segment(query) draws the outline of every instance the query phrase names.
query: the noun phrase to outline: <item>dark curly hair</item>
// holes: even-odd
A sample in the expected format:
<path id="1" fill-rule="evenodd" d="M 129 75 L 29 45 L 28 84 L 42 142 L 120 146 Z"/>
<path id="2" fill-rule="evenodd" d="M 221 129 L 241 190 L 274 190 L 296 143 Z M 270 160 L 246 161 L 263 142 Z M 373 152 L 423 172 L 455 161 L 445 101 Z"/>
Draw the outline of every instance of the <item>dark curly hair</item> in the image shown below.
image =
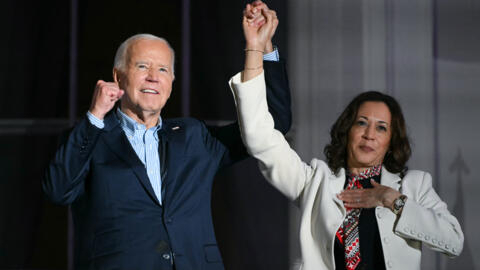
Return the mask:
<path id="1" fill-rule="evenodd" d="M 354 98 L 342 113 L 333 125 L 330 132 L 331 138 L 330 144 L 326 145 L 324 149 L 324 153 L 326 157 L 329 168 L 337 175 L 341 167 L 347 168 L 347 149 L 349 132 L 356 119 L 358 110 L 362 104 L 369 101 L 378 102 L 382 102 L 387 105 L 391 114 L 391 127 L 392 135 L 389 148 L 383 160 L 383 164 L 388 171 L 394 173 L 399 173 L 403 174 L 407 169 L 406 164 L 411 155 L 411 149 L 406 130 L 405 120 L 399 104 L 393 97 L 376 91 L 369 91 L 360 94 Z"/>

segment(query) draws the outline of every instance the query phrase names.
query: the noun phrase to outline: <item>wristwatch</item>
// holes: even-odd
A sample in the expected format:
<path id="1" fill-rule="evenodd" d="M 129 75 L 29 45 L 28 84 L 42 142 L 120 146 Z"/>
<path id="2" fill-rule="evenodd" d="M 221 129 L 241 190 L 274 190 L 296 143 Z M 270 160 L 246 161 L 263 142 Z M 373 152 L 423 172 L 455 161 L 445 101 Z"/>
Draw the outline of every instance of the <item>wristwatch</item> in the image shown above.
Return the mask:
<path id="1" fill-rule="evenodd" d="M 400 196 L 394 200 L 392 207 L 392 210 L 394 214 L 398 215 L 400 213 L 404 206 L 408 196 L 402 195 Z"/>

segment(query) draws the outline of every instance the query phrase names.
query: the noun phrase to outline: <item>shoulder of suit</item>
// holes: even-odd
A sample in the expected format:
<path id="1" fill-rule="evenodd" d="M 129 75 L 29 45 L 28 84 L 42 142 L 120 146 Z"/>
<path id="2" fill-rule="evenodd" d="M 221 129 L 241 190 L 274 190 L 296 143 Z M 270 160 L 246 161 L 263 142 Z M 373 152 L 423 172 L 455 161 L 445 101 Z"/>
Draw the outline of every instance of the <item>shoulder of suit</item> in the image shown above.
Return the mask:
<path id="1" fill-rule="evenodd" d="M 315 168 L 318 167 L 324 168 L 328 168 L 328 166 L 325 161 L 321 160 L 321 159 L 314 158 L 310 161 L 310 165 Z"/>
<path id="2" fill-rule="evenodd" d="M 315 158 L 313 158 L 310 162 L 310 166 L 316 171 L 321 171 L 327 174 L 332 175 L 334 174 L 329 167 L 327 163 L 323 160 Z"/>
<path id="3" fill-rule="evenodd" d="M 427 173 L 427 172 L 419 170 L 407 170 L 407 171 L 404 177 L 403 178 L 408 180 L 413 179 L 422 179 Z"/>
<path id="4" fill-rule="evenodd" d="M 432 179 L 429 173 L 424 171 L 418 170 L 408 170 L 402 180 L 402 186 L 406 189 L 413 190 L 417 190 L 417 192 L 419 188 L 431 186 L 432 184 Z"/>
<path id="5" fill-rule="evenodd" d="M 195 118 L 189 117 L 183 117 L 181 118 L 177 118 L 163 119 L 162 122 L 164 123 L 162 123 L 165 127 L 166 128 L 174 130 L 177 129 L 191 128 L 200 127 L 204 125 L 203 121 L 200 120 Z"/>

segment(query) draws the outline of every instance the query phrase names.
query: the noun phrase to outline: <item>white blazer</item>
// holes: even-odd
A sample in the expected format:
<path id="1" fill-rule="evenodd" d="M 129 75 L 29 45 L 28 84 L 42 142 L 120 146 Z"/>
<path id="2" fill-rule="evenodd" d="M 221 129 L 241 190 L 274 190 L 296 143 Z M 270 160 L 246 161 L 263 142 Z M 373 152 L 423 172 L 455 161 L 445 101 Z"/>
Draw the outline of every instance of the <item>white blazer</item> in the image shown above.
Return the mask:
<path id="1" fill-rule="evenodd" d="M 259 160 L 259 166 L 263 174 L 269 182 L 286 196 L 297 203 L 301 211 L 300 244 L 303 264 L 301 270 L 335 269 L 333 249 L 335 234 L 347 213 L 343 204 L 336 196 L 344 187 L 345 178 L 345 170 L 341 169 L 338 175 L 333 174 L 325 162 L 314 158 L 309 164 L 302 161 L 295 151 L 291 148 L 281 133 L 274 129 L 274 122 L 268 110 L 263 73 L 255 78 L 243 83 L 239 73 L 230 80 L 230 85 L 234 94 L 242 137 L 249 153 Z M 390 209 L 383 207 L 376 207 L 375 212 L 382 244 L 386 269 L 420 269 L 422 243 L 435 250 L 446 254 L 451 257 L 459 255 L 463 248 L 464 235 L 456 218 L 448 211 L 447 206 L 434 191 L 430 174 L 420 171 L 410 170 L 403 179 L 382 167 L 381 183 L 405 194 L 408 198 L 399 218 Z"/>

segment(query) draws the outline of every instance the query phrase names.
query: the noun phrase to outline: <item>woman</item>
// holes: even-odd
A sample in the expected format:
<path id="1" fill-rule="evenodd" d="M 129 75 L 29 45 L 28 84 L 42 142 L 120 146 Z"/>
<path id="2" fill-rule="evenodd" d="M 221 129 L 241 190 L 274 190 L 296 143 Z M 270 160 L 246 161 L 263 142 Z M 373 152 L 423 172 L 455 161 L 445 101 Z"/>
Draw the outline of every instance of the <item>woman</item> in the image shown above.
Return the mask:
<path id="1" fill-rule="evenodd" d="M 265 97 L 261 50 L 264 46 L 267 34 L 277 22 L 274 12 L 265 8 L 261 10 L 265 19 L 261 27 L 244 17 L 243 24 L 246 40 L 246 58 L 244 71 L 234 76 L 230 82 L 235 98 L 243 140 L 249 151 L 258 160 L 262 173 L 272 184 L 290 199 L 298 204 L 301 211 L 300 243 L 304 269 L 420 269 L 421 250 L 422 244 L 451 257 L 458 256 L 462 250 L 464 237 L 457 219 L 448 212 L 447 206 L 434 191 L 430 174 L 420 171 L 406 169 L 405 165 L 410 156 L 410 149 L 403 116 L 398 103 L 391 97 L 378 92 L 367 92 L 359 95 L 350 103 L 332 127 L 331 142 L 325 149 L 327 163 L 316 158 L 309 164 L 302 162 L 298 155 L 290 147 L 280 132 L 274 130 L 272 117 L 269 113 Z"/>

